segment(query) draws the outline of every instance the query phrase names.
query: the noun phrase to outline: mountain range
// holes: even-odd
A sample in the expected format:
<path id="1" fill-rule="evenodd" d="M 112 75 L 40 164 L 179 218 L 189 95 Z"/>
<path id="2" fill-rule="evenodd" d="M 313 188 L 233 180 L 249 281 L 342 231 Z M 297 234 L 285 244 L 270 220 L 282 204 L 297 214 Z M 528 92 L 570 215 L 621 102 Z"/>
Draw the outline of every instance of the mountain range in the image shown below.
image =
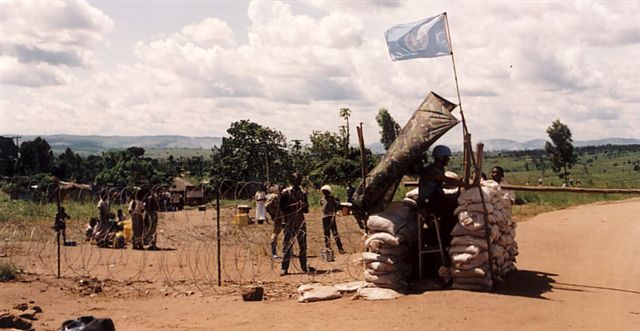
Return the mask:
<path id="1" fill-rule="evenodd" d="M 59 135 L 41 135 L 49 143 L 54 153 L 61 153 L 69 146 L 75 153 L 88 154 L 97 154 L 109 149 L 123 149 L 134 146 L 149 149 L 209 149 L 222 143 L 222 137 L 194 137 L 174 135 L 140 136 L 123 136 L 69 135 L 61 134 Z M 485 151 L 503 151 L 524 150 L 543 149 L 546 139 L 537 139 L 521 142 L 508 139 L 489 139 L 483 141 Z M 628 138 L 605 138 L 596 140 L 573 141 L 575 147 L 586 146 L 640 144 L 640 139 Z M 366 146 L 377 154 L 384 153 L 384 149 L 380 142 L 376 142 Z M 36 136 L 22 136 L 22 141 L 34 140 Z M 461 150 L 462 146 L 452 146 L 452 150 Z"/>

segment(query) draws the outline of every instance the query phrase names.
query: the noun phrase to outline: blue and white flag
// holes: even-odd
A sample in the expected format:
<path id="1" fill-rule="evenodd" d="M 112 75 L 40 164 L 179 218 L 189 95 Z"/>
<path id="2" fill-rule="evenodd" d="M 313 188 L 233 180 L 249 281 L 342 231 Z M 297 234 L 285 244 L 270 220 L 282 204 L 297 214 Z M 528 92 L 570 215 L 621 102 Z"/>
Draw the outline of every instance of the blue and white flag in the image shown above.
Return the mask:
<path id="1" fill-rule="evenodd" d="M 393 61 L 410 59 L 415 58 L 426 58 L 450 55 L 451 53 L 445 26 L 445 15 L 444 13 L 437 16 L 410 23 L 396 25 L 392 27 L 385 32 L 385 37 L 387 42 L 390 55 Z"/>

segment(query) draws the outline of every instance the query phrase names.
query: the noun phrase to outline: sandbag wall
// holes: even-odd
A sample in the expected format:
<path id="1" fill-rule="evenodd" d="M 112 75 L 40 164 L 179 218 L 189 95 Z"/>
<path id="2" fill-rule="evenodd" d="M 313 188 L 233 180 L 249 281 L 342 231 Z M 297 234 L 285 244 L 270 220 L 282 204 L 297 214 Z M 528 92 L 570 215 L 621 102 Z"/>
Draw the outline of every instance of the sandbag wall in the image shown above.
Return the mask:
<path id="1" fill-rule="evenodd" d="M 471 188 L 460 193 L 458 200 L 459 207 L 455 210 L 455 214 L 458 220 L 451 233 L 453 237 L 449 252 L 452 266 L 449 271 L 453 281 L 452 287 L 461 289 L 482 290 L 490 289 L 494 281 L 499 281 L 507 274 L 515 269 L 515 257 L 518 253 L 515 239 L 515 229 L 516 225 L 511 218 L 511 209 L 512 197 L 509 192 L 501 190 L 500 185 L 494 181 L 482 181 L 480 188 Z"/>
<path id="2" fill-rule="evenodd" d="M 368 251 L 362 254 L 365 265 L 364 277 L 366 281 L 378 287 L 389 288 L 402 292 L 406 290 L 407 285 L 406 278 L 411 274 L 412 270 L 408 260 L 411 256 L 410 250 L 416 246 L 416 235 L 417 229 L 416 216 L 417 206 L 414 200 L 406 199 L 399 202 L 391 202 L 382 213 L 370 215 L 366 223 L 370 233 L 365 237 L 365 245 Z"/>

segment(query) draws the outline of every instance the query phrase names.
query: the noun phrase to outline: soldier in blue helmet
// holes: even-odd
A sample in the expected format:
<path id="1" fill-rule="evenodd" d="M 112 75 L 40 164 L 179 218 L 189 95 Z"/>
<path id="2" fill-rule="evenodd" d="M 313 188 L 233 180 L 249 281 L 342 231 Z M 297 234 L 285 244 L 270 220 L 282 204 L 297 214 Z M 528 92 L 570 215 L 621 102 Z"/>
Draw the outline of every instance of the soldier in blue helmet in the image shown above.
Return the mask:
<path id="1" fill-rule="evenodd" d="M 433 162 L 429 164 L 419 180 L 419 189 L 418 204 L 421 209 L 438 216 L 441 220 L 441 236 L 446 244 L 451 240 L 450 233 L 455 223 L 455 218 L 452 214 L 456 207 L 456 200 L 446 197 L 444 191 L 444 185 L 451 187 L 459 187 L 463 186 L 463 182 L 456 178 L 445 176 L 445 168 L 448 164 L 452 153 L 449 147 L 442 145 L 438 145 L 433 150 L 432 154 L 433 158 Z"/>

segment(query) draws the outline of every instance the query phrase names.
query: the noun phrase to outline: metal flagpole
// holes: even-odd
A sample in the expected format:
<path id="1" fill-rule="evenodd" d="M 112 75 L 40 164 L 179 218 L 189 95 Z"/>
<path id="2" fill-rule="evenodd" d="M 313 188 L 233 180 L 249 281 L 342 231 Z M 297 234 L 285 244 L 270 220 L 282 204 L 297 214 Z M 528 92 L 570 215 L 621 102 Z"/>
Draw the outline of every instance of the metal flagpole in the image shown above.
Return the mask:
<path id="1" fill-rule="evenodd" d="M 463 111 L 462 106 L 460 94 L 457 74 L 451 38 L 449 26 L 447 13 L 445 11 L 444 14 L 446 25 L 447 37 L 450 49 L 454 75 L 455 81 L 459 107 L 463 125 L 463 131 L 464 129 L 463 135 L 467 135 L 468 131 Z"/>

